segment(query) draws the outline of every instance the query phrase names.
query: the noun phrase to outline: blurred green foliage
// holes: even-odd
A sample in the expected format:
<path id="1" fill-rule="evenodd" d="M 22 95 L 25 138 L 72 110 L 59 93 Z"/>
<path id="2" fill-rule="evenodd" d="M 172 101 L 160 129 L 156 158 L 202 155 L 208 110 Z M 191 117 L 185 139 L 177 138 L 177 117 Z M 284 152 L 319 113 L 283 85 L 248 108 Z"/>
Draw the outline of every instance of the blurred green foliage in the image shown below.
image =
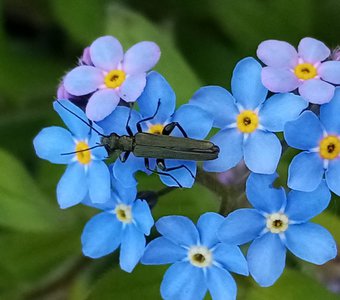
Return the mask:
<path id="1" fill-rule="evenodd" d="M 56 203 L 55 188 L 64 166 L 54 166 L 36 158 L 31 141 L 42 127 L 61 124 L 51 105 L 58 83 L 67 70 L 74 66 L 84 47 L 90 44 L 98 36 L 110 34 L 119 38 L 125 49 L 142 40 L 152 40 L 159 44 L 162 50 L 161 60 L 156 69 L 166 77 L 176 92 L 178 103 L 185 103 L 200 86 L 210 84 L 221 85 L 228 88 L 233 67 L 237 61 L 245 56 L 254 56 L 258 43 L 268 38 L 283 39 L 295 44 L 304 36 L 314 36 L 334 47 L 339 43 L 340 24 L 339 20 L 340 4 L 339 0 L 246 0 L 242 1 L 224 0 L 184 0 L 144 1 L 134 0 L 120 1 L 98 0 L 2 0 L 0 4 L 0 254 L 0 299 L 134 299 L 142 297 L 146 299 L 160 299 L 159 286 L 165 267 L 149 267 L 139 266 L 133 274 L 126 274 L 117 267 L 117 255 L 95 261 L 82 258 L 81 253 L 80 236 L 83 226 L 95 211 L 85 207 L 76 207 L 62 212 Z M 294 262 L 291 257 L 293 270 L 288 269 L 275 286 L 267 289 L 258 288 L 251 279 L 237 278 L 239 285 L 239 299 L 255 300 L 278 299 L 338 299 L 316 280 L 320 277 L 319 268 L 307 268 Z M 154 210 L 155 219 L 168 214 L 184 214 L 195 220 L 205 211 L 218 211 L 219 199 L 205 188 L 197 186 L 190 190 L 173 192 L 162 198 Z M 340 242 L 340 222 L 336 214 L 339 205 L 333 201 L 329 212 L 316 220 L 331 231 Z M 157 177 L 140 176 L 139 188 L 143 190 L 156 190 L 162 187 Z M 286 178 L 288 162 L 291 156 L 289 152 L 279 168 L 282 178 Z"/>

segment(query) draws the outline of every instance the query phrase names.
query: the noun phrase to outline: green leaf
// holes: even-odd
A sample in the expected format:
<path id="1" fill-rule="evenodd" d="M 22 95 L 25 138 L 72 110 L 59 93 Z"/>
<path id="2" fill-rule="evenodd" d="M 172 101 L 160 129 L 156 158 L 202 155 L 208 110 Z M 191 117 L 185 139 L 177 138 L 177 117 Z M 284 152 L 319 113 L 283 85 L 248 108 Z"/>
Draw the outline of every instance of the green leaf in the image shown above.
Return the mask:
<path id="1" fill-rule="evenodd" d="M 340 217 L 328 212 L 323 212 L 323 213 L 314 218 L 313 219 L 312 221 L 321 225 L 330 231 L 334 238 L 339 244 L 340 242 Z"/>
<path id="2" fill-rule="evenodd" d="M 182 104 L 187 102 L 193 94 L 201 85 L 199 80 L 193 72 L 188 64 L 177 49 L 173 40 L 171 31 L 165 29 L 155 25 L 142 16 L 123 7 L 118 5 L 112 5 L 109 9 L 107 25 L 107 33 L 118 38 L 124 47 L 126 49 L 136 43 L 145 40 L 155 41 L 160 46 L 162 54 L 159 63 L 156 65 L 155 70 L 159 71 L 169 82 L 175 91 L 178 103 Z"/>

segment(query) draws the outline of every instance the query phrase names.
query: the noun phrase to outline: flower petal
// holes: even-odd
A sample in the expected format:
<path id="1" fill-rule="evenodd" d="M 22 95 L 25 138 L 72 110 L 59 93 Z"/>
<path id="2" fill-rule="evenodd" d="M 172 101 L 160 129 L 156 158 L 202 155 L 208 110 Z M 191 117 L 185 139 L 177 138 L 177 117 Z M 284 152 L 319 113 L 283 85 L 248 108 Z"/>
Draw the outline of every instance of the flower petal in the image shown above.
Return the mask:
<path id="1" fill-rule="evenodd" d="M 233 96 L 225 89 L 221 87 L 217 86 L 206 86 L 201 88 L 194 94 L 189 103 L 198 106 L 213 116 L 214 120 L 213 127 L 223 128 L 228 125 L 235 122 L 239 111 L 235 104 L 235 100 Z"/>
<path id="2" fill-rule="evenodd" d="M 257 210 L 253 209 L 247 209 L 239 209 L 229 214 L 224 221 L 220 227 L 217 234 L 219 239 L 223 242 L 228 244 L 241 245 L 253 240 L 262 232 L 266 225 L 266 220 Z M 242 224 L 242 226 L 239 225 Z"/>
<path id="3" fill-rule="evenodd" d="M 111 195 L 111 187 L 110 174 L 109 170 L 107 166 L 104 162 L 100 161 L 92 161 L 88 168 L 88 177 L 89 195 L 92 202 L 97 203 L 105 203 L 110 199 Z"/>
<path id="4" fill-rule="evenodd" d="M 148 71 L 156 65 L 160 57 L 161 52 L 160 49 L 156 43 L 147 41 L 143 41 L 136 44 L 127 50 L 124 56 L 123 64 L 123 68 L 126 73 L 131 74 L 143 73 Z"/>
<path id="5" fill-rule="evenodd" d="M 126 226 L 123 233 L 120 251 L 120 265 L 121 269 L 127 272 L 131 273 L 143 255 L 146 243 L 144 234 L 139 231 L 133 224 L 129 224 L 131 225 Z"/>
<path id="6" fill-rule="evenodd" d="M 298 46 L 298 53 L 300 57 L 302 57 L 305 62 L 312 63 L 312 64 L 325 60 L 326 58 L 330 56 L 330 51 L 328 47 L 322 42 L 313 38 L 307 37 L 301 40 Z"/>
<path id="7" fill-rule="evenodd" d="M 97 121 L 101 121 L 106 117 L 115 109 L 119 102 L 119 97 L 115 91 L 111 89 L 104 89 L 96 92 L 90 97 L 86 107 L 86 115 L 90 120 Z"/>
<path id="8" fill-rule="evenodd" d="M 209 248 L 213 247 L 215 245 L 220 242 L 217 237 L 217 231 L 221 225 L 224 219 L 225 218 L 221 215 L 216 213 L 210 212 L 208 212 L 202 215 L 201 215 L 197 223 L 197 227 L 198 231 L 199 231 L 201 244 Z"/>
<path id="9" fill-rule="evenodd" d="M 243 134 L 235 129 L 226 129 L 220 131 L 214 136 L 212 137 L 210 141 L 219 147 L 220 151 L 217 159 L 209 161 L 204 161 L 203 166 L 204 170 L 211 172 L 222 172 L 226 171 L 235 166 L 239 163 L 243 156 Z"/>
<path id="10" fill-rule="evenodd" d="M 285 123 L 296 119 L 304 109 L 308 107 L 308 102 L 301 97 L 291 93 L 287 93 L 283 94 L 277 94 L 271 97 L 266 101 L 262 107 L 259 112 L 260 124 L 266 129 L 270 131 L 275 132 L 283 131 Z"/>
<path id="11" fill-rule="evenodd" d="M 96 132 L 93 130 L 92 129 L 91 135 L 88 141 L 88 144 L 89 148 L 93 147 L 97 147 L 90 150 L 93 160 L 105 160 L 107 157 L 108 159 L 108 153 L 105 148 L 101 141 L 102 136 L 101 136 Z M 102 131 L 100 127 L 93 123 L 92 122 L 92 127 L 102 134 Z"/>
<path id="12" fill-rule="evenodd" d="M 207 289 L 203 272 L 202 268 L 197 268 L 186 262 L 177 262 L 168 269 L 165 274 L 162 281 L 161 286 L 161 295 L 163 299 L 190 300 L 194 300 L 203 299 L 206 293 Z"/>
<path id="13" fill-rule="evenodd" d="M 78 66 L 72 70 L 65 76 L 64 81 L 64 86 L 67 92 L 73 95 L 78 96 L 86 95 L 93 92 L 99 88 L 99 86 L 103 84 L 104 80 L 104 75 L 100 69 L 90 66 Z"/>
<path id="14" fill-rule="evenodd" d="M 150 208 L 147 202 L 137 199 L 134 203 L 133 207 L 132 208 L 132 213 L 134 220 L 136 223 L 137 228 L 146 235 L 149 235 L 152 227 L 154 225 L 154 221 L 151 213 Z"/>
<path id="15" fill-rule="evenodd" d="M 253 172 L 257 173 L 266 174 L 270 174 L 274 173 L 276 169 L 281 156 L 282 147 L 279 140 L 276 135 L 270 132 L 265 132 L 261 130 L 258 130 L 251 134 L 250 134 L 244 146 L 244 158 L 246 166 Z"/>
<path id="16" fill-rule="evenodd" d="M 85 197 L 88 191 L 87 180 L 84 166 L 79 163 L 75 162 L 70 164 L 69 164 L 65 172 L 61 178 L 57 186 L 57 199 L 60 206 L 63 209 L 73 206 L 81 202 Z"/>
<path id="17" fill-rule="evenodd" d="M 140 73 L 138 74 L 132 75 L 126 78 L 126 79 L 120 88 L 119 91 L 120 98 L 121 98 L 127 102 L 135 102 L 137 99 L 142 93 L 145 87 L 146 83 L 146 74 L 144 73 Z"/>
<path id="18" fill-rule="evenodd" d="M 285 207 L 286 203 L 286 194 L 284 188 L 274 188 L 272 184 L 278 176 L 276 174 L 266 175 L 251 173 L 246 183 L 246 193 L 248 200 L 255 208 L 261 212 L 268 213 L 275 213 L 281 210 Z"/>
<path id="19" fill-rule="evenodd" d="M 239 274 L 247 276 L 249 274 L 248 269 L 248 265 L 246 260 L 243 254 L 238 246 L 225 244 L 223 243 L 219 243 L 213 251 L 214 260 L 221 264 L 226 270 Z"/>
<path id="20" fill-rule="evenodd" d="M 82 139 L 86 138 L 89 134 L 90 130 L 90 126 L 82 121 L 79 119 L 81 119 L 88 123 L 88 119 L 86 117 L 85 113 L 78 107 L 74 104 L 68 100 L 58 100 L 53 102 L 54 109 L 59 115 L 65 124 L 73 134 L 76 138 Z"/>
<path id="21" fill-rule="evenodd" d="M 326 209 L 331 199 L 331 194 L 324 180 L 323 179 L 317 189 L 311 192 L 302 192 L 293 190 L 289 192 L 288 197 L 287 204 L 285 212 L 289 219 L 296 222 L 305 222 L 319 214 Z"/>
<path id="22" fill-rule="evenodd" d="M 257 55 L 260 60 L 266 65 L 277 68 L 287 67 L 288 68 L 292 68 L 296 65 L 298 61 L 298 57 L 297 52 L 294 47 L 290 44 L 284 41 L 274 40 L 267 40 L 259 44 L 257 51 Z"/>
<path id="23" fill-rule="evenodd" d="M 171 171 L 167 171 L 157 170 L 160 172 L 164 172 L 173 176 L 177 181 L 177 183 L 172 177 L 164 175 L 160 175 L 160 179 L 165 185 L 170 186 L 178 187 L 180 183 L 182 187 L 188 188 L 192 187 L 195 181 L 196 172 L 197 168 L 195 161 L 185 161 L 170 159 L 165 160 L 166 168 L 173 168 L 182 167 Z"/>
<path id="24" fill-rule="evenodd" d="M 286 240 L 285 242 L 287 247 L 293 254 L 302 259 L 315 264 L 319 265 L 323 264 L 332 259 L 336 257 L 337 251 L 336 244 L 332 236 L 326 229 L 321 226 L 317 224 L 311 223 L 307 223 L 303 224 L 295 225 L 290 225 L 287 231 L 285 232 Z"/>
<path id="25" fill-rule="evenodd" d="M 201 108 L 194 105 L 187 104 L 181 106 L 175 113 L 170 122 L 178 122 L 183 129 L 190 138 L 197 139 L 203 139 L 207 136 L 210 131 L 212 127 L 213 120 L 212 116 Z M 183 137 L 183 135 L 177 127 L 170 135 L 175 136 Z"/>
<path id="26" fill-rule="evenodd" d="M 83 250 L 84 255 L 93 258 L 98 258 L 104 256 L 113 252 L 118 247 L 121 242 L 122 234 L 122 223 L 118 221 L 115 215 L 104 212 L 95 216 L 88 221 L 84 228 L 81 238 Z"/>
<path id="27" fill-rule="evenodd" d="M 146 85 L 143 92 L 137 101 L 139 106 L 141 115 L 145 118 L 153 116 L 157 110 L 157 114 L 152 121 L 153 123 L 158 122 L 162 124 L 169 119 L 175 110 L 176 100 L 176 96 L 173 90 L 169 84 L 164 77 L 160 74 L 154 71 L 152 71 L 147 75 L 146 80 Z M 158 105 L 159 101 L 160 103 L 159 108 Z"/>
<path id="28" fill-rule="evenodd" d="M 199 234 L 195 226 L 189 218 L 181 216 L 167 216 L 159 219 L 155 224 L 158 231 L 160 233 L 166 238 L 179 245 L 190 246 L 199 244 Z"/>
<path id="29" fill-rule="evenodd" d="M 323 161 L 318 153 L 314 153 L 302 152 L 294 157 L 289 167 L 288 174 L 288 186 L 292 189 L 305 192 L 310 192 L 315 190 L 320 184 L 324 174 Z"/>
<path id="30" fill-rule="evenodd" d="M 248 57 L 238 62 L 234 70 L 231 83 L 233 95 L 237 102 L 242 105 L 244 109 L 254 109 L 260 105 L 261 103 L 265 101 L 268 91 L 263 85 L 261 81 L 261 72 L 262 68 L 260 64 L 254 58 Z"/>
<path id="31" fill-rule="evenodd" d="M 308 101 L 315 104 L 321 104 L 328 103 L 332 98 L 334 94 L 335 88 L 334 86 L 326 82 L 319 79 L 309 79 L 311 80 L 304 81 L 302 85 L 299 87 L 299 91 L 300 95 L 306 99 Z"/>
<path id="32" fill-rule="evenodd" d="M 61 155 L 61 154 L 75 151 L 75 143 L 69 131 L 61 127 L 52 126 L 54 127 L 43 128 L 39 133 L 34 139 L 33 142 L 34 146 L 37 156 L 41 158 L 49 161 L 56 164 L 67 164 L 73 159 L 74 155 Z"/>
<path id="33" fill-rule="evenodd" d="M 102 69 L 108 71 L 116 69 L 119 64 L 123 58 L 123 49 L 119 41 L 115 38 L 111 36 L 104 36 L 97 39 L 91 44 L 90 49 L 90 54 L 92 63 L 97 67 Z"/>
<path id="34" fill-rule="evenodd" d="M 213 300 L 236 300 L 237 288 L 235 281 L 228 271 L 217 267 L 210 267 L 207 272 L 207 286 Z"/>
<path id="35" fill-rule="evenodd" d="M 329 165 L 327 170 L 325 174 L 327 184 L 331 191 L 340 196 L 340 187 L 339 183 L 340 175 L 340 162 L 339 158 L 337 159 L 329 162 Z"/>
<path id="36" fill-rule="evenodd" d="M 318 73 L 323 80 L 334 84 L 340 84 L 340 61 L 327 61 L 323 63 L 322 63 L 318 69 Z"/>
<path id="37" fill-rule="evenodd" d="M 283 271 L 285 266 L 286 252 L 286 248 L 282 243 L 278 234 L 266 233 L 266 234 L 256 239 L 250 246 L 248 252 L 247 257 L 249 268 L 250 273 L 255 280 L 259 285 L 263 287 L 267 287 L 273 285 L 276 281 L 281 275 Z"/>
<path id="38" fill-rule="evenodd" d="M 261 76 L 263 85 L 271 91 L 274 92 L 286 93 L 295 90 L 300 84 L 298 79 L 291 70 L 283 68 L 265 67 L 262 70 Z"/>
<path id="39" fill-rule="evenodd" d="M 167 239 L 163 237 L 160 237 L 153 240 L 148 244 L 146 248 L 143 256 L 140 263 L 147 265 L 157 265 L 175 263 L 176 261 L 180 261 L 187 257 L 187 250 L 181 247 Z"/>
<path id="40" fill-rule="evenodd" d="M 287 122 L 284 127 L 284 137 L 287 142 L 289 146 L 302 150 L 309 150 L 314 148 L 318 146 L 319 142 L 323 136 L 323 129 L 317 116 L 313 112 L 309 111 L 305 111 L 295 120 Z"/>
<path id="41" fill-rule="evenodd" d="M 321 122 L 324 126 L 328 134 L 332 134 L 337 135 L 340 133 L 340 120 L 339 116 L 340 106 L 340 89 L 339 87 L 335 89 L 335 93 L 334 96 L 330 102 L 321 106 L 320 109 L 320 118 Z"/>

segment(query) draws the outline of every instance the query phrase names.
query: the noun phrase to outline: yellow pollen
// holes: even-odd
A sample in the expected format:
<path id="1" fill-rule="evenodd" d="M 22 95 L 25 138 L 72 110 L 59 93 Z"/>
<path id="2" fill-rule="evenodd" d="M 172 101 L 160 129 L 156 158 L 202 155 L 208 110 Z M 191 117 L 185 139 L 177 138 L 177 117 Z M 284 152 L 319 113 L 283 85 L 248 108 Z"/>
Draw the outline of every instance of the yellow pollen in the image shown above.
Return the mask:
<path id="1" fill-rule="evenodd" d="M 305 80 L 311 79 L 316 77 L 317 75 L 317 69 L 311 64 L 307 63 L 304 63 L 297 65 L 294 70 L 295 75 L 300 79 Z"/>
<path id="2" fill-rule="evenodd" d="M 254 111 L 248 110 L 243 110 L 237 117 L 237 127 L 241 132 L 246 133 L 251 133 L 256 130 L 259 124 L 259 120 L 258 116 Z"/>
<path id="3" fill-rule="evenodd" d="M 132 217 L 131 206 L 129 206 L 124 204 L 120 204 L 116 206 L 115 211 L 116 215 L 118 220 L 124 223 L 131 223 L 132 221 Z"/>
<path id="4" fill-rule="evenodd" d="M 148 132 L 152 134 L 156 134 L 161 135 L 163 131 L 164 127 L 162 124 L 156 124 L 149 126 L 149 128 Z"/>
<path id="5" fill-rule="evenodd" d="M 122 85 L 126 77 L 126 75 L 124 71 L 120 70 L 112 70 L 106 75 L 104 81 L 107 88 L 116 88 Z"/>
<path id="6" fill-rule="evenodd" d="M 339 157 L 340 151 L 340 139 L 336 136 L 329 135 L 322 139 L 319 145 L 319 153 L 322 158 L 329 160 L 335 159 L 335 158 Z"/>
<path id="7" fill-rule="evenodd" d="M 279 233 L 283 232 L 287 230 L 289 221 L 287 216 L 285 214 L 279 213 L 275 213 L 268 216 L 267 219 L 266 225 L 269 230 L 273 233 Z"/>
<path id="8" fill-rule="evenodd" d="M 76 150 L 75 148 L 77 160 L 82 164 L 89 164 L 91 161 L 91 151 L 86 149 L 89 149 L 89 147 L 87 143 L 85 142 L 78 142 L 76 145 Z"/>

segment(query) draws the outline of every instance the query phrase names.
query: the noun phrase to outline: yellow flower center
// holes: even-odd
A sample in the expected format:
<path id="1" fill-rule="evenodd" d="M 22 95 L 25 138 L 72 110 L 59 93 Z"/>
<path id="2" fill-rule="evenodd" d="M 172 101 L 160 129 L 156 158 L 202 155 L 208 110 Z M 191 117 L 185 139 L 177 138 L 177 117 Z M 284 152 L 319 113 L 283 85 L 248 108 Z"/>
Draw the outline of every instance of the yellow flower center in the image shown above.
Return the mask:
<path id="1" fill-rule="evenodd" d="M 302 63 L 298 65 L 297 65 L 294 70 L 295 75 L 300 79 L 305 80 L 311 79 L 316 77 L 317 75 L 317 70 L 312 64 L 306 63 Z"/>
<path id="2" fill-rule="evenodd" d="M 286 231 L 288 227 L 288 222 L 289 222 L 288 218 L 285 214 L 279 213 L 275 213 L 268 216 L 267 219 L 266 225 L 269 230 L 273 233 L 280 233 Z"/>
<path id="3" fill-rule="evenodd" d="M 237 126 L 240 131 L 244 133 L 251 133 L 256 130 L 259 124 L 259 120 L 258 116 L 254 111 L 248 110 L 243 110 L 237 117 Z"/>
<path id="4" fill-rule="evenodd" d="M 164 127 L 164 125 L 160 124 L 153 124 L 155 125 L 150 125 L 149 128 L 148 132 L 152 134 L 156 134 L 161 135 L 163 131 Z"/>
<path id="5" fill-rule="evenodd" d="M 338 137 L 329 135 L 322 139 L 319 145 L 319 151 L 320 155 L 322 158 L 330 160 L 334 159 L 338 157 L 340 153 L 340 141 Z"/>
<path id="6" fill-rule="evenodd" d="M 81 141 L 76 144 L 76 150 L 75 148 L 77 160 L 82 164 L 89 164 L 91 161 L 91 152 L 87 143 Z"/>
<path id="7" fill-rule="evenodd" d="M 188 257 L 191 264 L 197 267 L 203 268 L 211 265 L 213 260 L 211 251 L 206 247 L 202 246 L 195 246 L 191 247 L 188 253 Z"/>
<path id="8" fill-rule="evenodd" d="M 112 70 L 106 75 L 104 81 L 107 88 L 116 88 L 122 85 L 126 77 L 126 75 L 124 71 L 120 70 Z"/>
<path id="9" fill-rule="evenodd" d="M 120 204 L 116 206 L 115 211 L 117 217 L 119 221 L 123 222 L 124 223 L 131 223 L 132 221 L 132 215 L 131 206 L 129 206 L 124 204 Z"/>

